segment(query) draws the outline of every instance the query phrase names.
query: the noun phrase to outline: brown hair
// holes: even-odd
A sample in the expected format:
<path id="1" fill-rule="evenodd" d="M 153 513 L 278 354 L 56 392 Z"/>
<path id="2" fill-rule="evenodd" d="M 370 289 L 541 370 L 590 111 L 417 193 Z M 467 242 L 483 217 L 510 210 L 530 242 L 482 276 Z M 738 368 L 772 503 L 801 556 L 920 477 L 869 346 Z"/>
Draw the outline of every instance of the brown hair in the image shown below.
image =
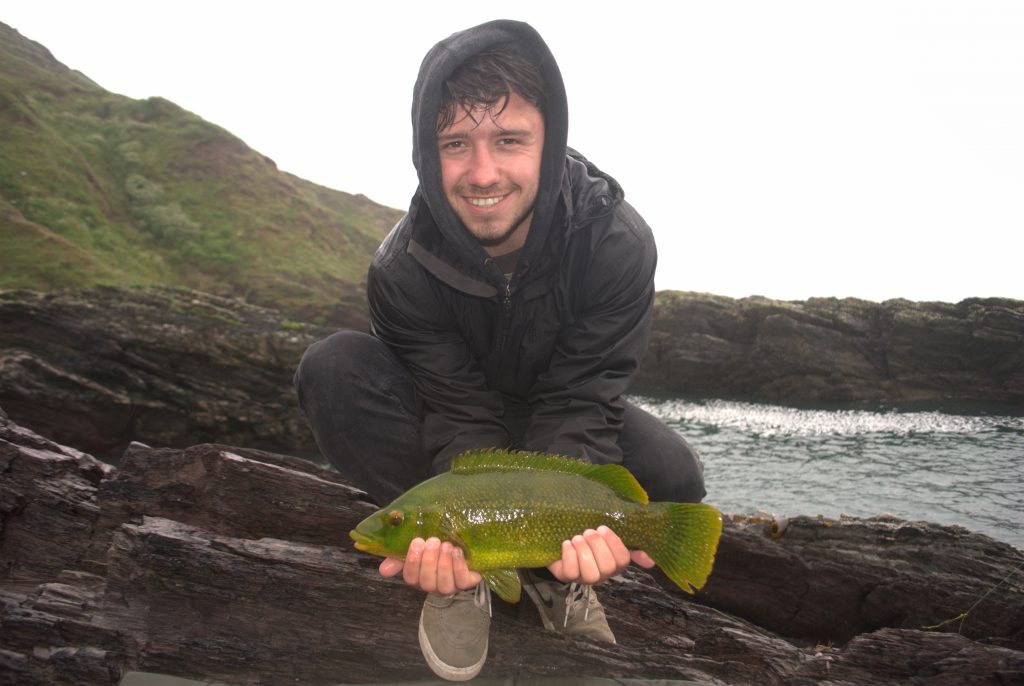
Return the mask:
<path id="1" fill-rule="evenodd" d="M 436 132 L 440 132 L 454 123 L 460 110 L 470 113 L 474 108 L 482 107 L 492 118 L 499 115 L 507 105 L 510 94 L 514 92 L 539 109 L 543 116 L 545 108 L 545 86 L 544 79 L 537 65 L 521 54 L 508 47 L 500 46 L 479 53 L 460 65 L 444 83 Z"/>

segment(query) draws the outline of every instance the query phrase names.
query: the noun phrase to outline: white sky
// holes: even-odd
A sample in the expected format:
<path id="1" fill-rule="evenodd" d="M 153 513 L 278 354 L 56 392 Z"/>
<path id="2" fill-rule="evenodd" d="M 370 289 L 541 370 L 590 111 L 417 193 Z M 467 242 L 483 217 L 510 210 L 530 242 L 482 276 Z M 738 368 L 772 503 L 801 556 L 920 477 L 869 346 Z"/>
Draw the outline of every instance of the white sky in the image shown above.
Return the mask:
<path id="1" fill-rule="evenodd" d="M 405 208 L 417 181 L 411 163 L 410 96 L 420 60 L 433 43 L 455 31 L 498 17 L 526 20 L 541 32 L 559 61 L 570 98 L 570 144 L 618 179 L 656 233 L 660 253 L 657 288 L 790 299 L 824 296 L 957 301 L 970 296 L 1024 297 L 1024 2 L 975 0 L 739 1 L 662 2 L 525 0 L 505 6 L 482 3 L 179 0 L 175 3 L 33 0 L 9 0 L 0 7 L 0 20 L 49 48 L 59 60 L 112 91 L 134 97 L 162 96 L 239 136 L 287 172 L 394 207 Z"/>

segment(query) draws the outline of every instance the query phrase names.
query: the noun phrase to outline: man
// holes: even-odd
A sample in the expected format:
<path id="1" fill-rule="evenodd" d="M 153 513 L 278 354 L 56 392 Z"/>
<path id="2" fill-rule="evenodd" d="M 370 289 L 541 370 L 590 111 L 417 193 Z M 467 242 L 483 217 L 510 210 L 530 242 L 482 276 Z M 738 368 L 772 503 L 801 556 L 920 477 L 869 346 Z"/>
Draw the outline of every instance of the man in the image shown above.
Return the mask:
<path id="1" fill-rule="evenodd" d="M 620 185 L 567 146 L 567 104 L 559 69 L 541 37 L 528 24 L 497 20 L 456 34 L 435 46 L 424 59 L 413 95 L 414 159 L 420 182 L 408 212 L 379 248 L 369 272 L 368 293 L 373 335 L 342 331 L 310 347 L 296 372 L 296 389 L 321 450 L 338 469 L 383 505 L 429 475 L 446 471 L 454 455 L 473 448 L 508 447 L 570 455 L 596 463 L 619 462 L 632 471 L 654 500 L 698 502 L 704 495 L 701 461 L 673 430 L 622 398 L 645 350 L 652 312 L 656 255 L 650 228 L 624 200 Z M 486 657 L 490 617 L 486 587 L 451 543 L 416 539 L 403 560 L 385 559 L 380 570 L 428 593 L 420 619 L 420 642 L 427 662 L 440 677 L 467 680 L 479 672 Z M 642 551 L 628 551 L 613 531 L 602 526 L 563 543 L 563 556 L 546 570 L 523 571 L 524 591 L 538 605 L 545 628 L 615 642 L 591 586 L 621 572 L 631 561 L 649 567 L 654 564 Z"/>

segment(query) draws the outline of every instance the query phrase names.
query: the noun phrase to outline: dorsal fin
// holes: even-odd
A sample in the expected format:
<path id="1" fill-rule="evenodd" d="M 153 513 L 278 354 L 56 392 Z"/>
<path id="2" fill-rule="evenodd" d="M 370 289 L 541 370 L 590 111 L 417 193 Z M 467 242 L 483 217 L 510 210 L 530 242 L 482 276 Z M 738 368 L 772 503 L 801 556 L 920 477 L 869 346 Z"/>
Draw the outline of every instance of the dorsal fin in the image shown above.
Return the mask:
<path id="1" fill-rule="evenodd" d="M 471 450 L 453 458 L 450 471 L 454 474 L 476 474 L 492 472 L 533 471 L 549 471 L 577 475 L 604 484 L 626 499 L 645 504 L 649 503 L 647 493 L 628 470 L 619 464 L 594 465 L 574 458 L 534 452 L 512 451 L 496 449 Z"/>

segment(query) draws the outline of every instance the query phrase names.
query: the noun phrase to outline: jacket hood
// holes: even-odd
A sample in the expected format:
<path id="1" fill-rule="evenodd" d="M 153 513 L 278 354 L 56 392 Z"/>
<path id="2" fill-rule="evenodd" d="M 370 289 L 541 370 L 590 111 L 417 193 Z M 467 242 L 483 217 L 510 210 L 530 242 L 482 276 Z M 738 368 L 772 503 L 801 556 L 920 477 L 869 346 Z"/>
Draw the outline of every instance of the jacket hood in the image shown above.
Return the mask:
<path id="1" fill-rule="evenodd" d="M 436 140 L 436 128 L 444 81 L 467 59 L 484 50 L 501 45 L 513 45 L 537 64 L 545 80 L 546 93 L 545 116 L 545 143 L 542 155 L 540 184 L 523 256 L 525 260 L 542 249 L 550 229 L 558 215 L 565 166 L 568 116 L 564 84 L 555 59 L 538 32 L 526 23 L 509 20 L 496 20 L 454 34 L 434 46 L 423 59 L 415 86 L 412 110 L 413 138 L 413 160 L 420 183 L 409 211 L 418 225 L 424 219 L 416 215 L 426 209 L 446 241 L 459 257 L 460 266 L 487 278 L 494 278 L 483 269 L 488 255 L 451 209 L 442 187 L 439 153 Z"/>

